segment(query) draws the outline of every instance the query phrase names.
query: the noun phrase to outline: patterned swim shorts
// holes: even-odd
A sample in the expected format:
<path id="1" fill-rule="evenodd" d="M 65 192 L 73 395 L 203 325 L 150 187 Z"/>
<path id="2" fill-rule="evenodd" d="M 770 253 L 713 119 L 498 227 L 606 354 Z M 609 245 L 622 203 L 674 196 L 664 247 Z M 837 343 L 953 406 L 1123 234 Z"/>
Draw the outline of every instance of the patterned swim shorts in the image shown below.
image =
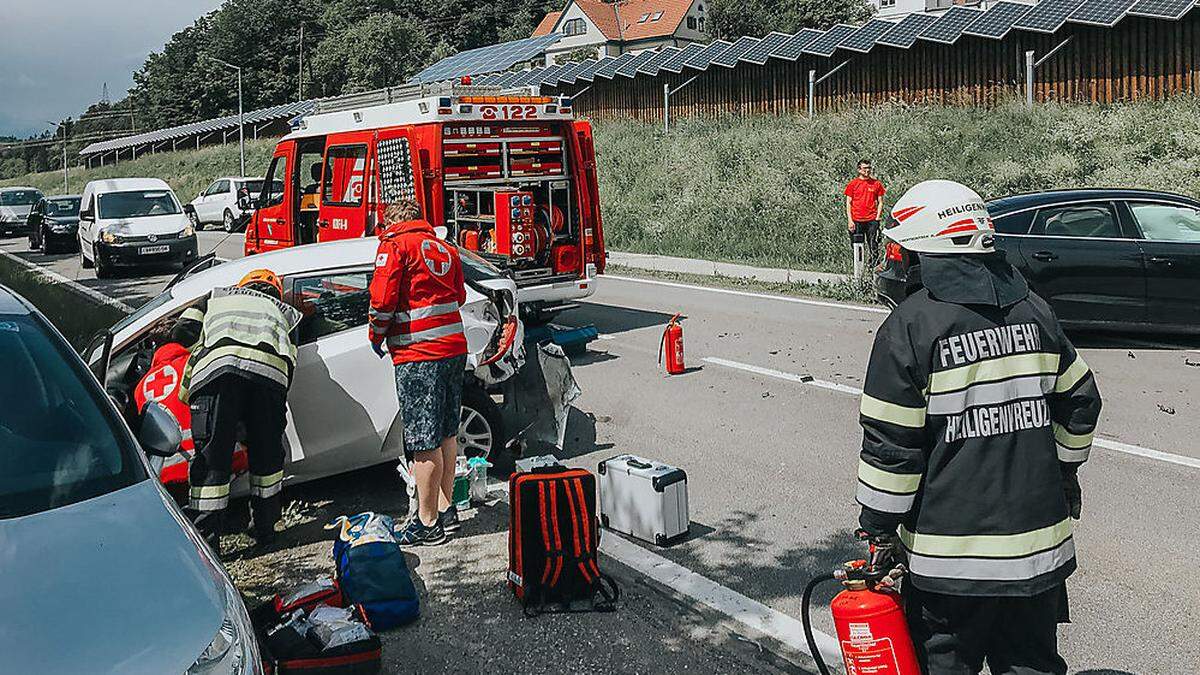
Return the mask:
<path id="1" fill-rule="evenodd" d="M 466 355 L 437 360 L 403 363 L 395 365 L 396 384 L 404 433 L 405 448 L 410 452 L 417 453 L 437 449 L 444 438 L 458 435 Z"/>

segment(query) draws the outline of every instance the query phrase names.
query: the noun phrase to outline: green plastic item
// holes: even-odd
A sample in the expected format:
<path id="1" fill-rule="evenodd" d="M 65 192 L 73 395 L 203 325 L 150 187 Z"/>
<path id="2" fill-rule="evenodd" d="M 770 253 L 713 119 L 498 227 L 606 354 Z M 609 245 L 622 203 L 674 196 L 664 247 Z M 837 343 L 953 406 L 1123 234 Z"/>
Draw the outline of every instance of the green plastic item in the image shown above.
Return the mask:
<path id="1" fill-rule="evenodd" d="M 456 469 L 452 495 L 452 500 L 456 508 L 461 509 L 465 509 L 470 507 L 470 471 L 464 465 L 458 465 Z"/>

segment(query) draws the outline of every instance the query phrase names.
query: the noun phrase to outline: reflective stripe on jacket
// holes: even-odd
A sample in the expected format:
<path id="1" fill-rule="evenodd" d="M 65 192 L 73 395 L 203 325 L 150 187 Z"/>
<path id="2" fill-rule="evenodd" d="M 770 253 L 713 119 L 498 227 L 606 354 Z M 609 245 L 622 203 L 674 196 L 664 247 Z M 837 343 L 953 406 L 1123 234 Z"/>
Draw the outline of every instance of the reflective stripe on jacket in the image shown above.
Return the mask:
<path id="1" fill-rule="evenodd" d="M 179 396 L 182 391 L 182 380 L 190 353 L 186 347 L 177 343 L 168 343 L 157 349 L 152 358 L 151 367 L 139 382 L 134 391 L 135 402 L 139 413 L 143 413 L 147 402 L 152 401 L 160 403 L 173 415 L 180 426 L 183 439 L 180 449 L 189 454 L 195 449 L 192 437 L 190 406 L 180 400 Z"/>
<path id="2" fill-rule="evenodd" d="M 394 363 L 436 360 L 463 355 L 468 350 L 459 310 L 467 297 L 458 250 L 437 237 L 431 225 L 424 221 L 409 221 L 391 225 L 381 233 L 374 274 L 371 281 L 370 338 L 374 344 L 386 344 Z"/>
<path id="3" fill-rule="evenodd" d="M 1055 587 L 1075 570 L 1075 551 L 1064 488 L 1064 472 L 1072 472 L 1086 460 L 1101 404 L 1092 372 L 1063 333 L 1049 306 L 1032 292 L 1007 305 L 963 304 L 939 300 L 923 288 L 899 306 L 879 329 L 869 363 L 859 414 L 865 436 L 858 466 L 857 500 L 864 509 L 860 521 L 867 530 L 896 530 L 908 554 L 912 584 L 923 591 L 967 596 L 1032 596 Z"/>
<path id="4" fill-rule="evenodd" d="M 234 373 L 242 377 L 252 378 L 285 390 L 289 387 L 296 359 L 296 349 L 290 337 L 294 317 L 285 315 L 286 306 L 264 295 L 242 289 L 216 289 L 204 308 L 196 308 L 203 313 L 203 326 L 198 344 L 193 348 L 184 377 L 185 393 L 198 392 L 224 374 Z"/>

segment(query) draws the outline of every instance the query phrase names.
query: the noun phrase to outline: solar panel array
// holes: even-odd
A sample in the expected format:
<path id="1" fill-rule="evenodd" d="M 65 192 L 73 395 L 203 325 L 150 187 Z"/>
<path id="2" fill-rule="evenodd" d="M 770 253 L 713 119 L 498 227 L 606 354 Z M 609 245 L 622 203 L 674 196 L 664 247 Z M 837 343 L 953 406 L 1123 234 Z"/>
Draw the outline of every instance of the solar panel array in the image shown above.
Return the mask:
<path id="1" fill-rule="evenodd" d="M 688 61 L 697 54 L 705 49 L 705 45 L 695 43 L 691 43 L 680 52 L 663 64 L 662 70 L 678 74 L 682 71 Z"/>
<path id="2" fill-rule="evenodd" d="M 1128 13 L 1131 15 L 1170 20 L 1179 20 L 1194 6 L 1193 0 L 1139 0 L 1130 9 Z"/>
<path id="3" fill-rule="evenodd" d="M 1123 18 L 1136 0 L 1085 0 L 1085 2 L 1068 17 L 1069 22 L 1108 27 L 1113 26 Z"/>
<path id="4" fill-rule="evenodd" d="M 819 37 L 824 34 L 822 31 L 810 28 L 804 28 L 772 53 L 773 57 L 791 61 L 795 61 L 802 55 L 805 48 Z"/>
<path id="5" fill-rule="evenodd" d="M 936 16 L 928 14 L 909 14 L 897 24 L 878 39 L 877 44 L 907 49 L 915 43 L 918 34 L 938 20 Z"/>
<path id="6" fill-rule="evenodd" d="M 954 6 L 938 18 L 936 22 L 930 25 L 918 34 L 919 39 L 945 44 L 953 44 L 959 38 L 966 27 L 980 18 L 985 12 L 960 6 Z"/>
<path id="7" fill-rule="evenodd" d="M 718 40 L 708 45 L 685 63 L 685 67 L 703 70 L 708 68 L 715 56 L 729 47 L 731 43 L 722 40 Z"/>
<path id="8" fill-rule="evenodd" d="M 776 50 L 793 37 L 792 35 L 778 32 L 773 32 L 764 37 L 749 51 L 741 57 L 741 61 L 757 65 L 762 65 L 766 63 Z"/>
<path id="9" fill-rule="evenodd" d="M 442 60 L 424 69 L 411 79 L 411 83 L 421 83 L 445 81 L 469 75 L 477 75 L 508 70 L 518 63 L 529 61 L 544 54 L 547 48 L 556 42 L 563 36 L 559 33 L 552 33 L 547 35 L 482 47 L 458 53 Z"/>
<path id="10" fill-rule="evenodd" d="M 1043 0 L 1029 12 L 1015 23 L 1013 27 L 1034 32 L 1053 33 L 1060 29 L 1065 23 L 1068 17 L 1082 4 L 1084 0 Z"/>
<path id="11" fill-rule="evenodd" d="M 885 20 L 873 19 L 864 25 L 838 45 L 840 48 L 858 52 L 868 52 L 875 45 L 879 38 L 893 28 L 896 24 Z"/>
<path id="12" fill-rule="evenodd" d="M 652 51 L 644 51 L 639 53 L 616 70 L 616 74 L 623 77 L 634 77 L 640 67 L 654 57 L 656 53 Z"/>
<path id="13" fill-rule="evenodd" d="M 662 65 L 681 52 L 681 49 L 674 47 L 665 47 L 646 62 L 639 66 L 638 73 L 652 76 L 657 74 L 662 69 Z"/>
<path id="14" fill-rule="evenodd" d="M 832 56 L 839 43 L 855 32 L 858 28 L 845 24 L 837 24 L 813 41 L 803 49 L 803 53 L 812 54 L 825 57 Z"/>
<path id="15" fill-rule="evenodd" d="M 729 68 L 736 66 L 740 58 L 746 54 L 758 44 L 760 39 L 751 37 L 743 37 L 734 42 L 730 47 L 719 54 L 712 60 L 711 64 Z"/>
<path id="16" fill-rule="evenodd" d="M 1001 39 L 1010 32 L 1015 22 L 1021 18 L 1032 9 L 1032 5 L 1016 2 L 1001 0 L 985 12 L 979 18 L 964 29 L 963 34 L 994 39 Z"/>

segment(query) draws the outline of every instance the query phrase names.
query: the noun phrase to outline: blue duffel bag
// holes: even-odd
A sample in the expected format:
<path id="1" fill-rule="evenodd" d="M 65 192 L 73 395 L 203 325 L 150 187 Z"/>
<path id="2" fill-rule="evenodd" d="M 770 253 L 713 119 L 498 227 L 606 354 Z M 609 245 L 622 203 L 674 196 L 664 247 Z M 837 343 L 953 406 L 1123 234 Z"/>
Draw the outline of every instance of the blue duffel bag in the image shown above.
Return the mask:
<path id="1" fill-rule="evenodd" d="M 383 631 L 415 621 L 419 616 L 419 599 L 403 554 L 393 534 L 393 521 L 390 517 L 372 512 L 366 512 L 351 516 L 340 516 L 325 527 L 339 530 L 332 552 L 339 585 L 347 601 L 360 607 L 362 615 L 374 630 Z"/>

